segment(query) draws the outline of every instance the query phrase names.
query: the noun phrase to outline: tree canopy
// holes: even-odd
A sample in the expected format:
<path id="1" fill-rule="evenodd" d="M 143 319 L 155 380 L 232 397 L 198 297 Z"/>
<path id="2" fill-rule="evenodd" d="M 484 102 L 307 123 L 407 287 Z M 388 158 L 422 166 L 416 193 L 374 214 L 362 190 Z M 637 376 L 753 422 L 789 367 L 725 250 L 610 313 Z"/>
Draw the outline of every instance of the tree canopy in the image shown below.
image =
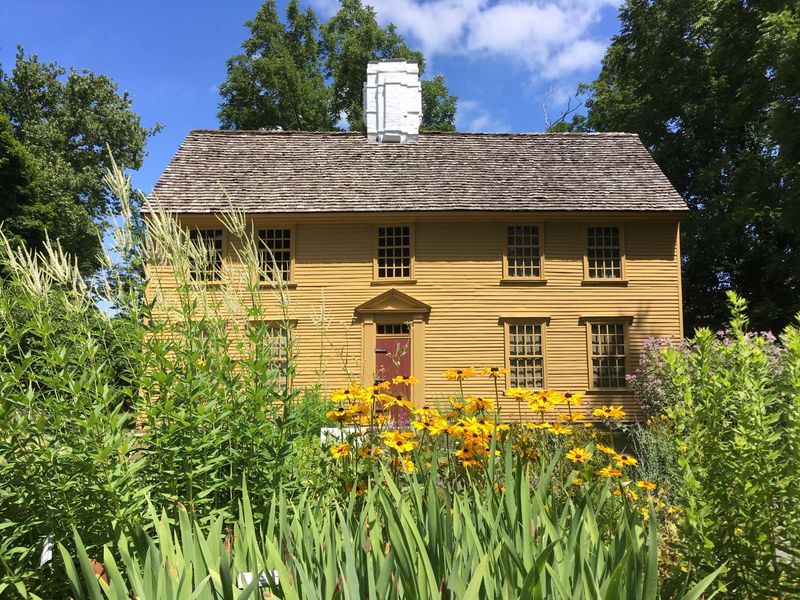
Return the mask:
<path id="1" fill-rule="evenodd" d="M 251 35 L 243 44 L 243 52 L 232 56 L 227 62 L 227 80 L 219 87 L 223 99 L 218 114 L 222 128 L 238 129 L 275 128 L 316 131 L 335 129 L 340 119 L 346 120 L 350 129 L 363 130 L 362 93 L 367 63 L 371 60 L 386 58 L 404 58 L 418 62 L 421 75 L 426 65 L 422 53 L 411 49 L 392 24 L 381 28 L 373 8 L 362 5 L 361 0 L 342 0 L 339 10 L 325 23 L 320 24 L 312 8 L 301 11 L 297 0 L 289 1 L 285 22 L 281 20 L 274 0 L 266 0 L 253 20 L 246 22 Z M 449 93 L 443 76 L 422 81 L 423 113 L 421 127 L 423 131 L 454 131 L 457 98 Z"/>
<path id="2" fill-rule="evenodd" d="M 115 199 L 104 189 L 103 178 L 111 152 L 120 165 L 134 170 L 140 167 L 145 154 L 145 140 L 159 129 L 148 129 L 141 126 L 139 117 L 131 108 L 132 101 L 127 92 L 119 94 L 117 84 L 107 77 L 84 70 L 80 72 L 51 63 L 41 63 L 36 55 L 26 56 L 22 47 L 18 47 L 15 64 L 10 74 L 0 67 L 0 194 L 4 199 L 0 214 L 4 232 L 13 239 L 24 240 L 32 248 L 40 247 L 47 233 L 78 259 L 83 272 L 90 272 L 97 267 L 101 244 L 99 236 L 105 226 L 104 217 L 115 208 Z"/>
<path id="3" fill-rule="evenodd" d="M 227 79 L 219 88 L 224 101 L 220 106 L 219 117 L 223 129 L 254 129 L 279 126 L 293 130 L 332 130 L 337 119 L 331 109 L 331 90 L 326 86 L 322 71 L 322 53 L 318 38 L 318 21 L 312 9 L 301 11 L 296 1 L 290 2 L 287 8 L 287 24 L 281 22 L 274 1 L 267 1 L 261 7 L 253 20 L 246 22 L 252 34 L 243 44 L 244 52 L 231 57 L 227 64 Z"/>
<path id="4" fill-rule="evenodd" d="M 684 297 L 687 326 L 724 324 L 724 289 L 735 289 L 750 301 L 752 322 L 758 327 L 779 330 L 800 310 L 800 6 L 792 0 L 776 0 L 766 3 L 744 3 L 738 0 L 627 0 L 620 13 L 621 30 L 608 48 L 599 77 L 582 91 L 588 93 L 588 116 L 573 119 L 572 129 L 636 132 L 692 210 L 683 225 Z"/>

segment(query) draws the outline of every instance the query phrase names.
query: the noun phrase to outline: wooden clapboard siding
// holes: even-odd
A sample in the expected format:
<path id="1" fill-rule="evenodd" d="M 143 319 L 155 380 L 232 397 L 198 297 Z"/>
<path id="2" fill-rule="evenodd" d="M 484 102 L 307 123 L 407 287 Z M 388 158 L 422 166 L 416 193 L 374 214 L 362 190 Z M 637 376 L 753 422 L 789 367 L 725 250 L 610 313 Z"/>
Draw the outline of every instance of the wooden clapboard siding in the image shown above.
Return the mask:
<path id="1" fill-rule="evenodd" d="M 588 390 L 589 378 L 586 325 L 581 316 L 633 317 L 628 332 L 630 373 L 634 368 L 644 339 L 653 336 L 681 335 L 680 271 L 677 216 L 630 214 L 613 217 L 597 213 L 529 215 L 496 214 L 472 215 L 439 213 L 431 214 L 336 215 L 302 214 L 271 218 L 261 215 L 253 219 L 254 227 L 294 225 L 294 278 L 290 292 L 290 317 L 296 320 L 295 340 L 297 356 L 296 386 L 322 383 L 327 390 L 348 383 L 337 352 L 347 352 L 354 373 L 363 375 L 361 366 L 371 348 L 364 346 L 363 327 L 353 309 L 393 287 L 432 308 L 424 330 L 425 401 L 443 401 L 458 388 L 441 376 L 445 369 L 472 366 L 505 366 L 504 317 L 546 317 L 545 377 L 548 388 L 574 392 Z M 624 228 L 626 285 L 585 285 L 583 263 L 587 224 L 618 224 Z M 506 225 L 537 222 L 543 229 L 545 283 L 501 284 Z M 377 224 L 396 225 L 408 223 L 414 225 L 414 283 L 376 284 L 373 280 L 373 257 Z M 636 403 L 628 392 L 599 392 L 591 394 L 592 402 L 623 404 L 634 414 Z M 329 322 L 324 345 L 324 380 L 319 382 L 320 330 L 318 319 L 323 303 Z M 237 242 L 226 234 L 225 276 L 234 279 L 241 274 L 231 251 Z M 478 377 L 465 383 L 468 393 L 494 395 L 492 382 Z M 181 216 L 185 227 L 221 227 L 213 216 Z M 172 283 L 163 269 L 151 264 L 149 273 L 168 294 Z M 270 288 L 260 292 L 271 317 L 281 316 Z M 502 404 L 510 419 L 516 412 L 516 404 L 510 399 Z"/>

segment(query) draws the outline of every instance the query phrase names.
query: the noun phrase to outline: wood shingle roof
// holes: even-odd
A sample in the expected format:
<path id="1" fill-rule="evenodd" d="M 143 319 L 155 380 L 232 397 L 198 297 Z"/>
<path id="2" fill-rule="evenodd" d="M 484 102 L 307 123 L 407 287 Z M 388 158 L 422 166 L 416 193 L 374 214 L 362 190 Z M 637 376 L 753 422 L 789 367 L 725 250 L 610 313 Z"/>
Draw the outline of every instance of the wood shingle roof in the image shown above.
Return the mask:
<path id="1" fill-rule="evenodd" d="M 615 133 L 505 134 L 447 133 L 421 133 L 417 144 L 380 144 L 367 141 L 363 133 L 332 133 L 194 130 L 188 134 L 154 188 L 152 198 L 166 211 L 182 213 L 211 213 L 228 211 L 231 205 L 253 213 L 429 211 L 687 211 L 686 205 L 656 164 L 636 135 Z"/>

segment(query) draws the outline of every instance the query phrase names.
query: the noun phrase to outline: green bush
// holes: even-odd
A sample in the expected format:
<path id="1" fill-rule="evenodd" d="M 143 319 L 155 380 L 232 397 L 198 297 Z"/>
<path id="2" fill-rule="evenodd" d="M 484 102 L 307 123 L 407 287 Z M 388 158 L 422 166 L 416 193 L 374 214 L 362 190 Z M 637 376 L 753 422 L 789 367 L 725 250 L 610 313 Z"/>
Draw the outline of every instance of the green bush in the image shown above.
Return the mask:
<path id="1" fill-rule="evenodd" d="M 27 588 L 37 589 L 36 580 L 58 580 L 61 574 L 52 562 L 38 569 L 39 554 L 45 538 L 65 539 L 74 524 L 92 543 L 114 539 L 121 529 L 137 522 L 146 506 L 146 491 L 138 479 L 143 460 L 136 456 L 137 440 L 130 434 L 134 418 L 124 409 L 131 399 L 131 387 L 125 383 L 137 375 L 119 359 L 119 349 L 136 345 L 136 338 L 120 339 L 113 334 L 128 335 L 126 328 L 118 328 L 91 303 L 78 307 L 68 291 L 56 285 L 36 297 L 10 280 L 0 285 L 0 491 L 0 597 L 8 586 L 25 596 Z M 54 585 L 53 596 L 58 595 L 58 584 Z"/>
<path id="2" fill-rule="evenodd" d="M 727 588 L 737 597 L 787 596 L 800 593 L 800 424 L 800 329 L 788 327 L 777 344 L 771 335 L 748 333 L 745 302 L 731 293 L 732 318 L 729 331 L 715 333 L 701 328 L 685 346 L 664 350 L 670 385 L 678 395 L 668 403 L 666 414 L 671 424 L 670 431 L 678 455 L 679 485 L 675 489 L 683 508 L 679 523 L 679 544 L 685 567 L 705 573 L 725 563 Z"/>

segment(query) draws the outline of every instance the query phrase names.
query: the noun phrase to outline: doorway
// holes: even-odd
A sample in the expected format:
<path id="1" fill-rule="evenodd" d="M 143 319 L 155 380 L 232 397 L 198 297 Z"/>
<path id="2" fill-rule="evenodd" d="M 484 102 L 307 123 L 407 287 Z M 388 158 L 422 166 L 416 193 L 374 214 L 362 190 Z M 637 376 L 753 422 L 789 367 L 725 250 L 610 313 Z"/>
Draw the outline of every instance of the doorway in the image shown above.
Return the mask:
<path id="1" fill-rule="evenodd" d="M 411 375 L 412 361 L 412 350 L 410 328 L 408 321 L 403 323 L 380 323 L 376 325 L 375 362 L 376 380 L 381 381 L 390 381 L 400 375 L 407 377 Z M 390 417 L 395 425 L 407 424 L 410 419 L 410 414 L 407 408 L 394 406 L 389 411 Z M 391 383 L 388 394 L 394 396 L 400 396 L 410 400 L 410 385 L 401 383 Z"/>

